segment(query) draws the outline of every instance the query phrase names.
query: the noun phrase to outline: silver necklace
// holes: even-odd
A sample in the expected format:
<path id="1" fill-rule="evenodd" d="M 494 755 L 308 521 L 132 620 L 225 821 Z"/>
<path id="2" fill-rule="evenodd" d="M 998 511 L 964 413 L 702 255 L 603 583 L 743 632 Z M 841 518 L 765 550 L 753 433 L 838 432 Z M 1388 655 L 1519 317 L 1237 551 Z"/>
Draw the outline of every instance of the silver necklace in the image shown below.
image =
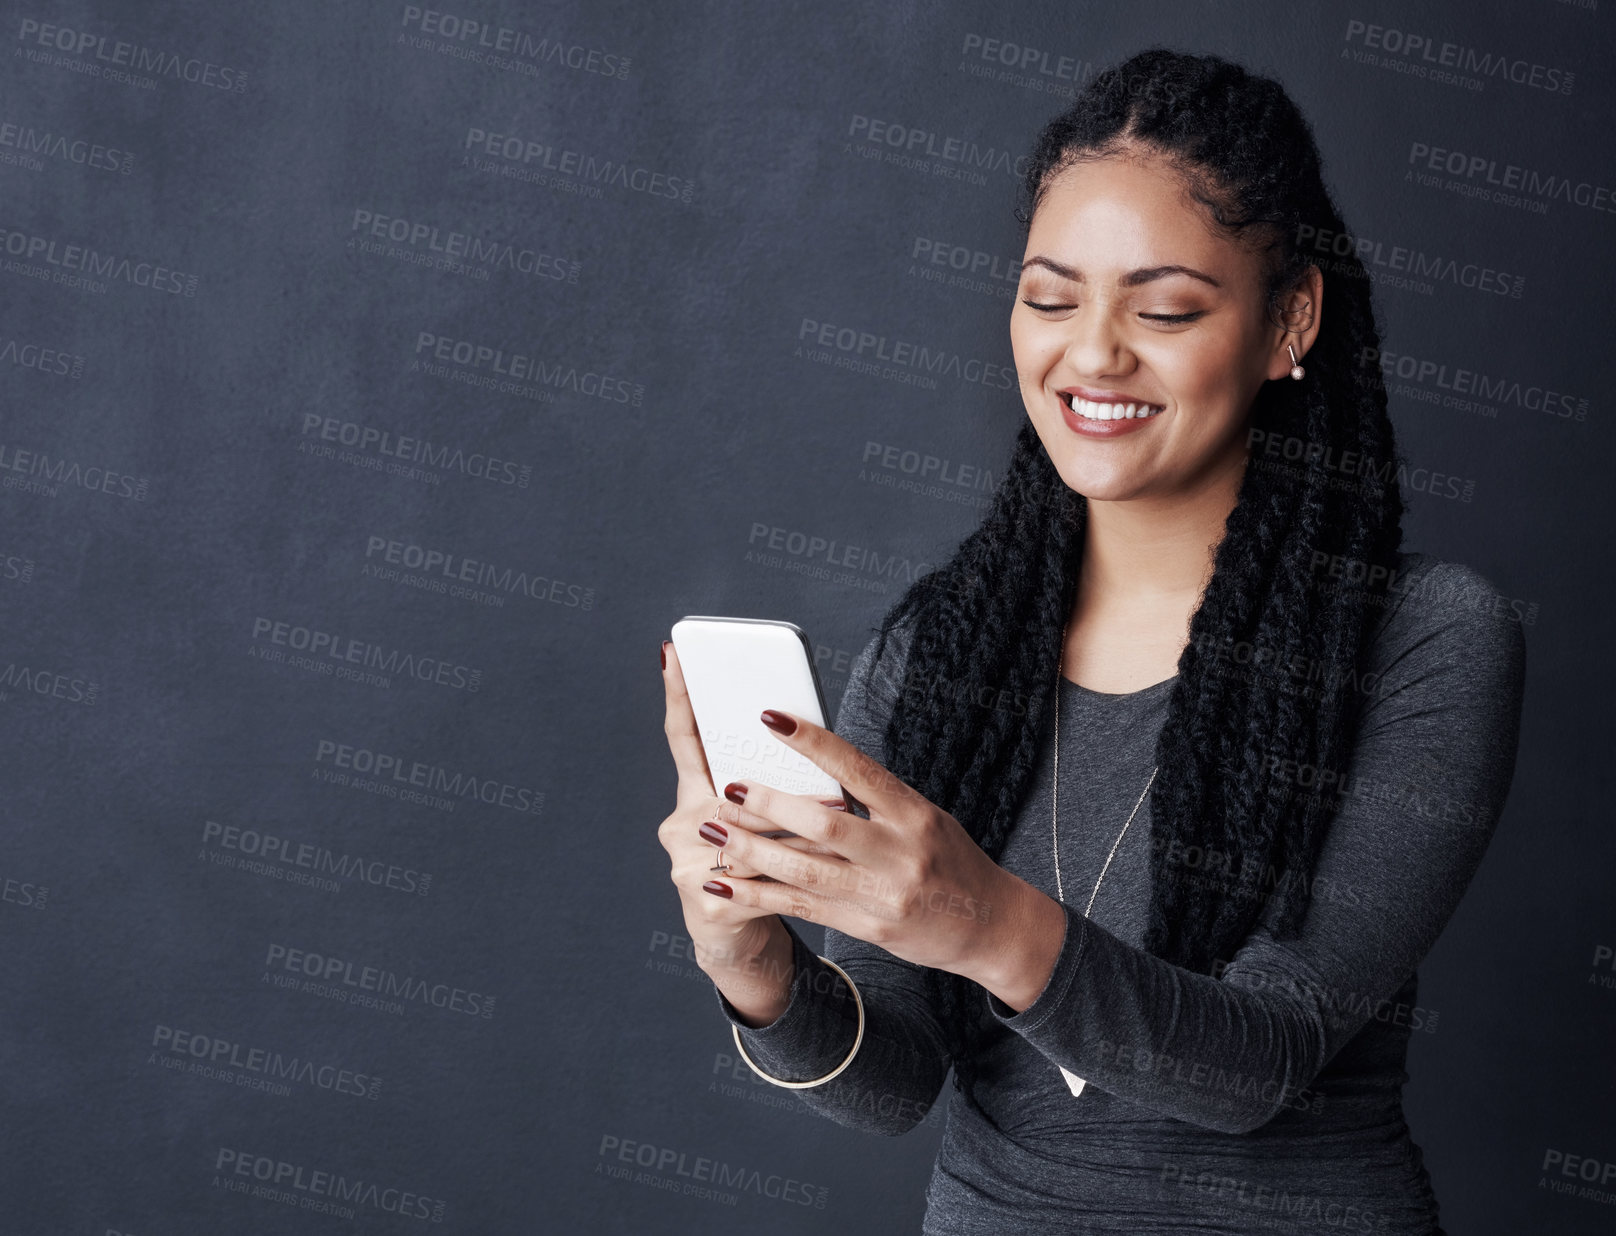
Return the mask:
<path id="1" fill-rule="evenodd" d="M 1057 677 L 1055 695 L 1055 734 L 1054 781 L 1052 799 L 1052 844 L 1057 884 L 1057 899 L 1064 904 L 1063 887 L 1058 842 L 1058 808 L 1060 743 L 1059 730 L 1061 674 L 1060 665 L 1064 656 L 1065 628 L 1057 661 Z M 1113 844 L 1096 881 L 1084 913 L 1086 918 L 1091 912 L 1101 884 L 1116 852 L 1153 782 L 1158 769 L 1153 767 L 1149 780 Z M 1086 1082 L 1062 1066 L 1058 1066 L 1074 1096 L 1080 1095 Z"/>

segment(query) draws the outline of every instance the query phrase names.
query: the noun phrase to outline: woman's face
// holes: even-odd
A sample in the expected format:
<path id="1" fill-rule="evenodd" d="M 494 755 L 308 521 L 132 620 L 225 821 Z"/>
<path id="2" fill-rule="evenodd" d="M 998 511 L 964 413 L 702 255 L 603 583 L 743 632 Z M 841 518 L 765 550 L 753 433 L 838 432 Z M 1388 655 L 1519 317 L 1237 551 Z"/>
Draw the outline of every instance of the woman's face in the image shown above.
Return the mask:
<path id="1" fill-rule="evenodd" d="M 1246 424 L 1253 397 L 1263 381 L 1286 376 L 1291 364 L 1284 345 L 1290 340 L 1300 358 L 1317 331 L 1317 300 L 1311 330 L 1289 336 L 1267 317 L 1265 276 L 1258 255 L 1214 231 L 1209 216 L 1159 158 L 1111 158 L 1077 164 L 1053 176 L 1032 220 L 1010 330 L 1023 401 L 1047 452 L 1068 487 L 1092 499 L 1114 501 L 1188 493 L 1243 470 L 1246 457 Z"/>

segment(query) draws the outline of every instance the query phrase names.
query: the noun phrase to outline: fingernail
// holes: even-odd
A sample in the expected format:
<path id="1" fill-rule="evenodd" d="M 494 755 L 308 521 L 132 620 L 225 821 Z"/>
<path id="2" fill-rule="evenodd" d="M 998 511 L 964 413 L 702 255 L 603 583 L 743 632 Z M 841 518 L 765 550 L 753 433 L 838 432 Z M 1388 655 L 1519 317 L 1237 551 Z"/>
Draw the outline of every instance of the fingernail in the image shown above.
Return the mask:
<path id="1" fill-rule="evenodd" d="M 724 796 L 730 801 L 737 804 L 744 804 L 747 793 L 747 788 L 743 782 L 729 782 L 724 789 Z"/>
<path id="2" fill-rule="evenodd" d="M 840 799 L 830 799 L 826 800 L 820 800 L 820 804 L 832 809 L 843 811 L 847 811 L 847 806 L 844 800 Z"/>
<path id="3" fill-rule="evenodd" d="M 698 832 L 705 840 L 715 845 L 722 846 L 727 843 L 727 830 L 719 824 L 712 822 L 705 822 L 700 825 Z"/>
<path id="4" fill-rule="evenodd" d="M 789 736 L 794 733 L 797 726 L 796 721 L 788 715 L 772 709 L 765 709 L 761 715 L 762 722 L 771 729 L 784 736 Z"/>
<path id="5" fill-rule="evenodd" d="M 727 899 L 732 897 L 732 889 L 725 884 L 715 881 L 709 881 L 702 884 L 703 891 Z"/>
<path id="6" fill-rule="evenodd" d="M 661 643 L 659 650 L 659 654 L 661 662 L 662 669 L 666 670 L 666 650 L 670 642 L 664 639 Z"/>

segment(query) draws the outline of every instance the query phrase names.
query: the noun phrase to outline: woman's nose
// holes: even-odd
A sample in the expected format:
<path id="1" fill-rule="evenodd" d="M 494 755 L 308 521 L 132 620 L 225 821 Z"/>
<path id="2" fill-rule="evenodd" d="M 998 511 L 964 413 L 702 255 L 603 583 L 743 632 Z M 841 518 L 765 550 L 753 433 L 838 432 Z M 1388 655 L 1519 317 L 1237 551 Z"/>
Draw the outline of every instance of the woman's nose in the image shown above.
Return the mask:
<path id="1" fill-rule="evenodd" d="M 1066 332 L 1065 360 L 1072 371 L 1080 375 L 1099 376 L 1118 372 L 1127 367 L 1127 347 L 1111 307 L 1102 301 L 1092 300 L 1076 308 L 1062 324 Z"/>

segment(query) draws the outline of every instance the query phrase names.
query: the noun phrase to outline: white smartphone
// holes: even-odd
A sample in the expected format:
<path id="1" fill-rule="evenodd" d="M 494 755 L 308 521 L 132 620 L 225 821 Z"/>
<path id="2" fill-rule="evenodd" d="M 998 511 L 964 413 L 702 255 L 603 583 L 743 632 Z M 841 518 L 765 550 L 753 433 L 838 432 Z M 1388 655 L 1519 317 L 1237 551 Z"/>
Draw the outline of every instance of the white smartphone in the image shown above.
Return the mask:
<path id="1" fill-rule="evenodd" d="M 857 801 L 832 777 L 789 746 L 763 724 L 759 714 L 768 707 L 785 710 L 828 729 L 824 697 L 807 636 L 799 627 L 787 621 L 716 616 L 686 616 L 673 625 L 671 634 L 716 792 L 735 779 L 754 781 L 791 793 L 825 798 L 842 797 L 852 811 Z M 772 835 L 790 835 L 787 830 L 776 830 Z"/>

